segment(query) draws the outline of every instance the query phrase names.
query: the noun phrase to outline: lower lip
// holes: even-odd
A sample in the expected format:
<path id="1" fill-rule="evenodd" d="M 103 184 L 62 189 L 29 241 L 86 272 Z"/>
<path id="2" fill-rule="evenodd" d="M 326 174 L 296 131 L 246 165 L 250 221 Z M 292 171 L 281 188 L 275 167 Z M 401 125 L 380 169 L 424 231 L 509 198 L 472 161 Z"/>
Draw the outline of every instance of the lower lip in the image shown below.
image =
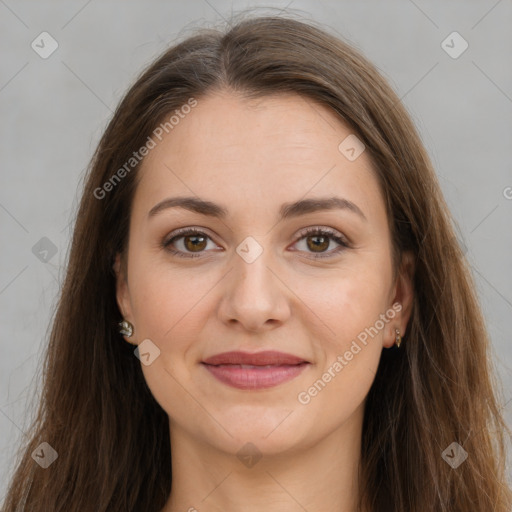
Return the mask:
<path id="1" fill-rule="evenodd" d="M 210 373 L 220 381 L 226 384 L 239 389 L 261 389 L 273 387 L 285 382 L 289 381 L 299 375 L 306 367 L 310 363 L 303 363 L 296 365 L 289 365 L 255 368 L 241 368 L 235 365 L 215 366 L 203 363 Z"/>

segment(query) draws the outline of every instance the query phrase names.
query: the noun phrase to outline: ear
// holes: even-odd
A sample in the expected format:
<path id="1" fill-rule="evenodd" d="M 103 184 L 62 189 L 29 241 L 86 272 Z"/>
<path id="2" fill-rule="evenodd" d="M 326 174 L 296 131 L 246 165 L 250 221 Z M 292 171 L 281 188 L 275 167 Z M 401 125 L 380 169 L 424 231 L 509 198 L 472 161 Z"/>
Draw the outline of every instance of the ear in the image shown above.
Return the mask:
<path id="1" fill-rule="evenodd" d="M 392 294 L 393 298 L 390 307 L 394 304 L 401 304 L 401 309 L 396 314 L 394 318 L 388 323 L 388 334 L 385 338 L 384 346 L 388 348 L 392 347 L 395 343 L 395 329 L 399 330 L 402 337 L 406 334 L 408 324 L 412 311 L 414 299 L 414 278 L 415 268 L 414 253 L 407 251 L 402 254 L 402 259 L 394 285 L 394 289 Z"/>
<path id="2" fill-rule="evenodd" d="M 129 297 L 129 291 L 127 279 L 124 269 L 125 268 L 122 264 L 120 253 L 117 253 L 115 259 L 113 266 L 113 269 L 116 275 L 116 298 L 118 306 L 124 319 L 133 323 L 130 298 Z"/>

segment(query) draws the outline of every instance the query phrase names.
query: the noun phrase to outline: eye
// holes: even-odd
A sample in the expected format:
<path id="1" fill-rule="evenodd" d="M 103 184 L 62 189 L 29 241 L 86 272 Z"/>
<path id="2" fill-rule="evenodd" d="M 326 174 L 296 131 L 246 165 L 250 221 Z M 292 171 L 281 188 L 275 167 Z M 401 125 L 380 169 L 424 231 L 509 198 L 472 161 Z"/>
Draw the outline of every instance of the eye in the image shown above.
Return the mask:
<path id="1" fill-rule="evenodd" d="M 313 258 L 327 258 L 337 254 L 350 247 L 349 243 L 342 235 L 335 231 L 326 228 L 312 227 L 304 230 L 300 233 L 301 237 L 296 244 L 299 244 L 304 241 L 305 243 L 305 250 L 312 250 Z M 337 248 L 327 251 L 332 241 L 338 244 Z"/>
<path id="2" fill-rule="evenodd" d="M 176 232 L 175 231 L 173 237 L 162 242 L 162 248 L 179 257 L 190 258 L 198 258 L 207 246 L 207 241 L 211 238 L 203 232 L 199 230 L 191 228 L 185 228 Z M 174 244 L 181 246 L 178 251 L 174 248 Z"/>

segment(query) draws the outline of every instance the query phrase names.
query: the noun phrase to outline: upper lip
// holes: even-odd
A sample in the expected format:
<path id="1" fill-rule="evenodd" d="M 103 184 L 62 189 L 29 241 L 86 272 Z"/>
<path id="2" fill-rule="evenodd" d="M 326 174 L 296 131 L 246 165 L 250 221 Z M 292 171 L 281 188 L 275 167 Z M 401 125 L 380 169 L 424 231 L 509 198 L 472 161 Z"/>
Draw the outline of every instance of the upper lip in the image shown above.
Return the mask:
<path id="1" fill-rule="evenodd" d="M 296 365 L 301 363 L 308 362 L 304 359 L 290 354 L 276 351 L 263 351 L 255 353 L 251 353 L 239 351 L 231 351 L 217 354 L 204 360 L 203 363 L 210 365 L 215 365 L 228 364 L 237 365 L 241 364 L 257 366 L 264 366 L 273 365 L 277 366 L 284 365 Z"/>

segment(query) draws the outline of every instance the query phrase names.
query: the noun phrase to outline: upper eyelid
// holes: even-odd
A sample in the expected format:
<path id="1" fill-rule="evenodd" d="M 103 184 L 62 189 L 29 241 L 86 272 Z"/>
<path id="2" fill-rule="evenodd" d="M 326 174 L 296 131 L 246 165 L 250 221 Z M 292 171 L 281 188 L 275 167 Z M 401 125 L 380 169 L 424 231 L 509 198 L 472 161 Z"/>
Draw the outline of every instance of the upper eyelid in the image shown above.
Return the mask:
<path id="1" fill-rule="evenodd" d="M 176 238 L 180 238 L 193 235 L 198 233 L 198 235 L 203 234 L 207 236 L 214 241 L 215 241 L 216 236 L 210 234 L 210 231 L 205 228 L 201 228 L 193 226 L 190 227 L 180 228 L 174 231 L 170 234 L 164 237 L 164 242 L 167 243 Z"/>
<path id="2" fill-rule="evenodd" d="M 310 232 L 319 231 L 324 231 L 328 232 L 332 236 L 337 236 L 348 240 L 346 236 L 340 231 L 334 228 L 324 226 L 320 225 L 312 225 L 300 229 L 296 235 L 301 237 L 304 236 Z"/>

